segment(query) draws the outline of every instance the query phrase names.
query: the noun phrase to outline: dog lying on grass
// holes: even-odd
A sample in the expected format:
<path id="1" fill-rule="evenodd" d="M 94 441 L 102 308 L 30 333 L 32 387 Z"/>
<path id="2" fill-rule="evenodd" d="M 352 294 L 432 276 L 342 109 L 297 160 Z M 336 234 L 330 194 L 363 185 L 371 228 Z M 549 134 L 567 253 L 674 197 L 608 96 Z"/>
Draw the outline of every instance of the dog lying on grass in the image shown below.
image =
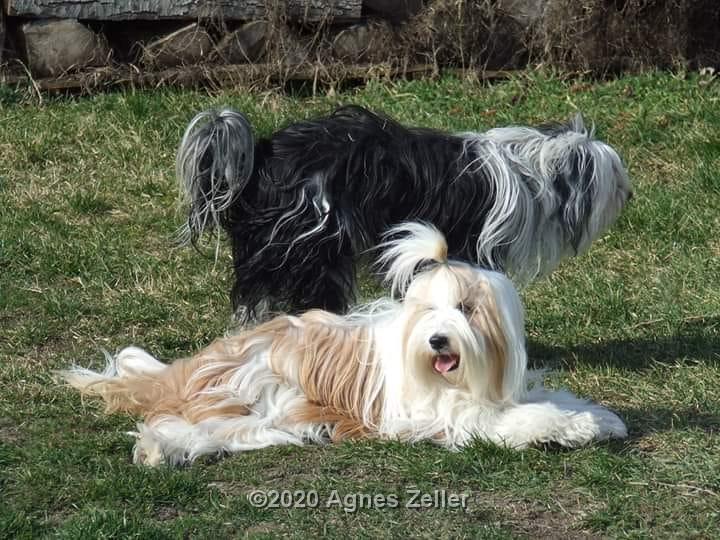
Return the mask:
<path id="1" fill-rule="evenodd" d="M 434 227 L 410 222 L 396 227 L 380 260 L 387 268 L 387 280 L 404 301 L 381 300 L 342 316 L 314 309 L 299 316 L 282 315 L 238 334 L 218 340 L 194 356 L 166 365 L 138 348 L 129 347 L 110 359 L 104 373 L 77 367 L 61 372 L 63 379 L 84 394 L 103 398 L 109 412 L 120 411 L 144 417 L 135 434 L 134 462 L 147 465 L 186 464 L 203 455 L 250 450 L 274 445 L 334 441 L 350 438 L 376 438 L 409 441 L 429 440 L 455 450 L 477 438 L 514 448 L 553 442 L 571 448 L 593 441 L 626 436 L 625 424 L 612 411 L 564 392 L 544 389 L 538 375 L 527 371 L 522 304 L 515 288 L 502 274 L 448 258 L 446 240 Z"/>

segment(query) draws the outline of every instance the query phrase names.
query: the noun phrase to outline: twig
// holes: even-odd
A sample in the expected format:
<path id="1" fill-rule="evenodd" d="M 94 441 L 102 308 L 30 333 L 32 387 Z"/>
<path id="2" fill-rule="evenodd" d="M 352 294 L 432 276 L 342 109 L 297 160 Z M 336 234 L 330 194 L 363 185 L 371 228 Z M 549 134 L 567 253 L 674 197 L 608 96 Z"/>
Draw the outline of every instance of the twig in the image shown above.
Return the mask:
<path id="1" fill-rule="evenodd" d="M 637 323 L 626 328 L 630 330 L 652 325 L 659 322 L 664 322 L 665 320 L 666 319 L 659 318 L 657 319 L 653 319 Z"/>
<path id="2" fill-rule="evenodd" d="M 38 105 L 42 107 L 43 99 L 42 95 L 41 90 L 37 81 L 33 77 L 27 66 L 23 62 L 19 62 L 26 74 L 25 81 L 30 83 L 34 90 L 37 96 L 38 100 Z"/>
<path id="3" fill-rule="evenodd" d="M 341 64 L 324 66 L 320 70 L 316 65 L 279 66 L 272 64 L 235 64 L 233 65 L 205 66 L 200 65 L 171 68 L 157 71 L 141 72 L 130 69 L 99 68 L 61 78 L 33 79 L 29 72 L 24 76 L 7 76 L 1 81 L 7 85 L 32 84 L 36 91 L 54 92 L 91 90 L 95 88 L 119 86 L 148 87 L 169 86 L 192 87 L 212 84 L 217 86 L 230 85 L 235 86 L 238 81 L 249 81 L 267 79 L 275 83 L 289 81 L 311 81 L 315 84 L 323 79 L 339 81 L 374 79 L 380 75 L 391 78 L 400 77 L 410 77 L 436 74 L 436 67 L 431 64 L 420 64 L 403 67 L 368 65 L 345 65 Z M 514 74 L 510 71 L 482 71 L 459 69 L 449 69 L 442 71 L 460 76 L 473 72 L 482 80 L 508 79 Z"/>
<path id="4" fill-rule="evenodd" d="M 657 481 L 653 483 L 660 486 L 672 488 L 677 489 L 682 489 L 690 491 L 694 491 L 706 494 L 715 497 L 720 497 L 720 494 L 709 489 L 691 485 L 685 484 L 674 484 L 663 482 Z M 628 482 L 627 481 L 628 485 L 633 485 L 646 487 L 650 487 L 652 483 L 646 482 L 631 481 L 633 482 Z"/>

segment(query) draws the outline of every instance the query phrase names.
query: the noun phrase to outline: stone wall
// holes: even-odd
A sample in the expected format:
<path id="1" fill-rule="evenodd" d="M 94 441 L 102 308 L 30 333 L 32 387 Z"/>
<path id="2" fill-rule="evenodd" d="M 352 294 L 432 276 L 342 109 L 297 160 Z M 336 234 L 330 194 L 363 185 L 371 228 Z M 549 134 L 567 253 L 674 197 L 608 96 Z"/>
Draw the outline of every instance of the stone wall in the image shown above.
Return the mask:
<path id="1" fill-rule="evenodd" d="M 8 70 L 23 63 L 35 78 L 61 78 L 73 74 L 101 70 L 156 72 L 173 68 L 211 69 L 251 64 L 287 74 L 312 72 L 340 74 L 366 66 L 369 71 L 383 65 L 395 74 L 422 64 L 435 70 L 460 67 L 481 70 L 510 70 L 541 62 L 566 70 L 603 75 L 614 72 L 681 65 L 695 67 L 720 65 L 720 11 L 716 0 L 290 0 L 205 0 L 4 0 L 0 17 L 0 59 Z"/>

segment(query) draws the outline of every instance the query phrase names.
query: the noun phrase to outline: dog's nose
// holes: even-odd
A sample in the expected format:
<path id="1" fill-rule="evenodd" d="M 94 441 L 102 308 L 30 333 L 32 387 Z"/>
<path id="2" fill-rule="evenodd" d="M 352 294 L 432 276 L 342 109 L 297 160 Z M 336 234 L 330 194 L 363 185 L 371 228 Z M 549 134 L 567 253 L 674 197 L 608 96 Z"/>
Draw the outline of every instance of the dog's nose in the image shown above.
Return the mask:
<path id="1" fill-rule="evenodd" d="M 445 335 L 435 334 L 429 338 L 429 342 L 432 348 L 436 350 L 440 350 L 448 345 L 448 339 Z"/>

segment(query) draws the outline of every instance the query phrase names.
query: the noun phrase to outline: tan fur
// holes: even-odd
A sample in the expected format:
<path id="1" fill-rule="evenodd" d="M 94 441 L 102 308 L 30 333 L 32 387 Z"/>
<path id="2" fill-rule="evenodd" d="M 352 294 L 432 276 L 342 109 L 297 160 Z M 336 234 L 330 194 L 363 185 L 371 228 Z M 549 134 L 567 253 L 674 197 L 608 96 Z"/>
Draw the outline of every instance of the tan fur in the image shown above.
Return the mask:
<path id="1" fill-rule="evenodd" d="M 161 415 L 178 415 L 192 423 L 211 417 L 244 415 L 249 413 L 248 404 L 235 402 L 222 396 L 201 393 L 206 390 L 225 384 L 236 369 L 245 363 L 254 347 L 261 346 L 286 333 L 291 324 L 289 317 L 279 317 L 240 335 L 216 340 L 210 345 L 191 358 L 177 360 L 158 373 L 137 373 L 79 388 L 86 394 L 101 396 L 105 400 L 107 412 L 123 411 L 144 416 L 146 421 Z"/>
<path id="2" fill-rule="evenodd" d="M 487 360 L 490 368 L 490 381 L 489 390 L 491 399 L 502 400 L 508 348 L 507 340 L 503 330 L 501 315 L 496 304 L 494 296 L 488 284 L 483 281 L 478 283 L 472 288 L 473 294 L 470 302 L 475 306 L 470 316 L 470 324 L 479 329 L 484 341 L 488 356 Z M 479 297 L 481 301 L 477 302 Z"/>
<path id="3" fill-rule="evenodd" d="M 446 263 L 448 260 L 448 247 L 447 243 L 443 238 L 443 242 L 437 242 L 436 247 L 436 251 L 432 259 L 438 262 L 442 263 Z"/>
<path id="4" fill-rule="evenodd" d="M 301 317 L 302 329 L 276 342 L 271 353 L 271 368 L 277 373 L 286 373 L 297 370 L 298 383 L 313 406 L 296 413 L 302 417 L 322 422 L 347 421 L 347 425 L 339 426 L 338 431 L 351 433 L 357 431 L 351 424 L 362 424 L 364 420 L 373 425 L 381 417 L 382 393 L 375 397 L 370 394 L 379 374 L 379 367 L 375 359 L 370 336 L 366 327 L 349 324 L 341 317 L 325 312 L 316 310 L 308 312 Z M 363 418 L 366 404 L 370 404 L 370 418 Z"/>
<path id="5" fill-rule="evenodd" d="M 204 391 L 226 385 L 237 369 L 244 365 L 257 347 L 270 348 L 271 369 L 289 382 L 297 374 L 297 382 L 309 400 L 308 406 L 292 413 L 299 420 L 336 425 L 334 432 L 337 439 L 365 435 L 370 429 L 362 423 L 366 420 L 373 423 L 380 419 L 382 395 L 370 396 L 370 392 L 379 374 L 368 330 L 360 325 L 349 325 L 340 317 L 322 311 L 311 311 L 300 317 L 300 327 L 289 317 L 279 317 L 237 336 L 219 339 L 193 357 L 176 361 L 157 373 L 137 373 L 81 388 L 87 394 L 100 395 L 105 401 L 108 412 L 122 411 L 144 416 L 147 423 L 157 416 L 171 415 L 180 416 L 192 424 L 211 417 L 230 417 L 248 414 L 250 404 L 237 401 L 230 396 Z M 369 418 L 363 418 L 364 405 L 371 402 Z"/>
<path id="6" fill-rule="evenodd" d="M 302 407 L 295 409 L 288 417 L 289 422 L 294 423 L 325 424 L 332 427 L 330 434 L 330 438 L 332 442 L 339 442 L 345 440 L 352 440 L 372 438 L 377 433 L 367 426 L 359 419 L 343 414 L 332 408 L 313 403 L 308 403 Z"/>

